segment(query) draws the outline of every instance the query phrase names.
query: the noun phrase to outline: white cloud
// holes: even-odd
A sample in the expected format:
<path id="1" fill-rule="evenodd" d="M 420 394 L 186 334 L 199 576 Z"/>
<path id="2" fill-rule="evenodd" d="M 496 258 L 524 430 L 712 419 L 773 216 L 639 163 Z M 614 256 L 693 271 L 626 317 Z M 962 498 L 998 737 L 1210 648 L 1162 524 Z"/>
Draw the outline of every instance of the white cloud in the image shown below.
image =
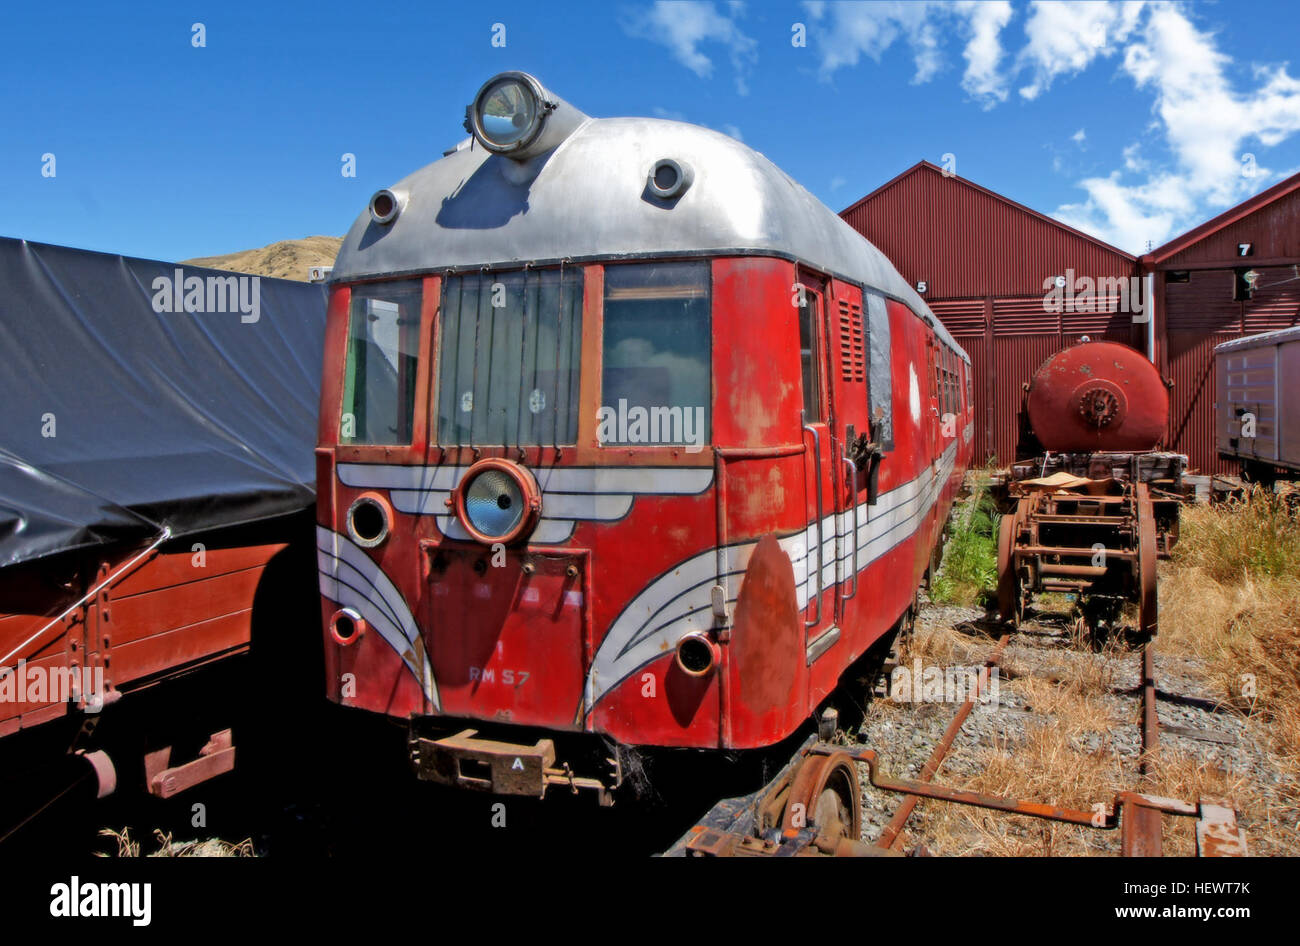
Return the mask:
<path id="1" fill-rule="evenodd" d="M 1024 29 L 1028 42 L 1019 55 L 1017 64 L 1033 70 L 1033 78 L 1018 91 L 1024 98 L 1032 100 L 1048 89 L 1057 76 L 1077 73 L 1088 67 L 1096 58 L 1113 55 L 1125 39 L 1133 32 L 1144 4 L 1139 0 L 1127 0 L 1121 3 L 1093 2 L 1089 0 L 1071 0 L 1060 2 L 1035 1 Z"/>
<path id="2" fill-rule="evenodd" d="M 1000 36 L 1013 14 L 1011 4 L 1002 0 L 994 2 L 967 1 L 956 4 L 957 11 L 968 18 L 970 37 L 963 53 L 967 66 L 962 81 L 962 88 L 983 105 L 986 110 L 1007 99 L 1006 77 L 999 72 L 1003 51 Z"/>
<path id="3" fill-rule="evenodd" d="M 1214 35 L 1197 29 L 1181 6 L 1161 4 L 1153 6 L 1144 27 L 1125 51 L 1122 68 L 1140 89 L 1153 91 L 1156 133 L 1163 135 L 1173 157 L 1170 165 L 1152 170 L 1144 182 L 1126 183 L 1123 175 L 1147 172 L 1149 162 L 1139 157 L 1140 143 L 1135 142 L 1123 150 L 1124 170 L 1080 181 L 1086 200 L 1058 208 L 1061 219 L 1131 251 L 1145 251 L 1148 240 L 1156 246 L 1212 213 L 1234 204 L 1260 188 L 1274 173 L 1256 162 L 1254 177 L 1243 175 L 1244 158 L 1253 148 L 1273 146 L 1300 130 L 1300 81 L 1290 75 L 1285 66 L 1255 68 L 1256 88 L 1243 92 L 1235 90 L 1225 71 L 1233 60 L 1218 49 Z"/>
<path id="4" fill-rule="evenodd" d="M 1001 32 L 1015 12 L 1008 0 L 962 0 L 956 2 L 871 0 L 871 2 L 803 3 L 811 25 L 809 35 L 820 57 L 819 75 L 826 80 L 838 69 L 855 67 L 864 55 L 876 62 L 898 41 L 909 46 L 914 64 L 913 84 L 926 83 L 946 66 L 944 39 L 956 26 L 967 39 L 962 55 L 966 62 L 961 87 L 987 109 L 1007 99 L 1007 78 L 998 71 L 1003 58 Z"/>
<path id="5" fill-rule="evenodd" d="M 812 24 L 818 28 L 809 30 L 810 37 L 821 56 L 820 73 L 826 79 L 839 68 L 856 66 L 864 53 L 878 63 L 883 53 L 898 40 L 903 40 L 911 47 L 915 69 L 913 83 L 923 83 L 933 77 L 943 65 L 939 30 L 935 15 L 949 5 L 922 1 L 920 2 L 883 2 L 805 3 L 804 7 Z"/>
<path id="6" fill-rule="evenodd" d="M 1127 249 L 1143 252 L 1148 241 L 1158 244 L 1265 186 L 1277 177 L 1255 155 L 1255 176 L 1242 175 L 1244 156 L 1275 146 L 1300 131 L 1300 81 L 1283 65 L 1256 66 L 1244 81 L 1213 33 L 1196 27 L 1197 8 L 1174 0 L 1111 0 L 1107 2 L 1032 2 L 1026 7 L 1021 48 L 1012 48 L 1008 29 L 1018 10 L 1005 0 L 825 3 L 813 0 L 803 3 L 810 47 L 823 80 L 866 59 L 878 62 L 895 43 L 907 46 L 913 60 L 913 83 L 927 83 L 946 68 L 960 46 L 965 65 L 960 88 L 986 111 L 1006 102 L 1013 87 L 1024 103 L 1042 98 L 1056 82 L 1102 64 L 1152 103 L 1149 125 L 1117 156 L 1113 170 L 1077 181 L 1083 199 L 1061 205 L 1056 213 L 1062 220 Z M 634 32 L 660 42 L 697 75 L 711 76 L 714 64 L 705 50 L 711 43 L 728 53 L 741 92 L 757 58 L 757 43 L 738 27 L 742 4 L 658 3 L 639 16 Z M 1141 121 L 1128 95 L 1116 110 L 1116 121 Z M 1054 153 L 1050 162 L 1058 174 L 1071 163 Z M 1082 127 L 1070 139 L 1082 149 L 1089 140 Z M 1244 35 L 1259 27 L 1241 23 Z"/>
<path id="7" fill-rule="evenodd" d="M 841 176 L 834 176 L 830 183 L 830 188 L 832 191 L 836 191 L 843 187 L 847 182 L 845 178 Z"/>
<path id="8" fill-rule="evenodd" d="M 713 72 L 713 60 L 700 49 L 702 44 L 715 43 L 725 47 L 733 69 L 736 88 L 740 95 L 748 94 L 748 76 L 757 59 L 757 41 L 743 32 L 736 21 L 744 13 L 744 4 L 736 2 L 727 4 L 727 13 L 720 12 L 714 3 L 691 0 L 676 2 L 657 1 L 650 8 L 634 15 L 623 27 L 628 33 L 657 42 L 667 47 L 677 60 L 701 78 L 710 78 Z"/>

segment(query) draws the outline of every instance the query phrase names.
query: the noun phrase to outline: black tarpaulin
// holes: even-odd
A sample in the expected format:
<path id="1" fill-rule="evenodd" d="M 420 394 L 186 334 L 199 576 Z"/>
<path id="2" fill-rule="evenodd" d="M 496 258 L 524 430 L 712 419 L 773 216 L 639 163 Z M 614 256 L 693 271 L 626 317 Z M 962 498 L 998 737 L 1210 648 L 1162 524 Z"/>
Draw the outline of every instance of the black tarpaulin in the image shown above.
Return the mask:
<path id="1" fill-rule="evenodd" d="M 175 537 L 300 511 L 314 502 L 314 443 L 326 306 L 325 287 L 0 238 L 0 567 L 69 549 L 109 542 L 156 539 L 166 527 Z"/>

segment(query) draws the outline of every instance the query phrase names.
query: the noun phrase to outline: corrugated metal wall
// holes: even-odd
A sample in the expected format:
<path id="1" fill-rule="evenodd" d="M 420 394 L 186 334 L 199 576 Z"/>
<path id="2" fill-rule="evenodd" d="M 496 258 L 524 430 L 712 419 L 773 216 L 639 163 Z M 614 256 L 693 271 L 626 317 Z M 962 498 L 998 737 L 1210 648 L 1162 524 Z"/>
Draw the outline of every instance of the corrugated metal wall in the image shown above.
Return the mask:
<path id="1" fill-rule="evenodd" d="M 1178 269 L 1219 264 L 1237 257 L 1238 243 L 1252 243 L 1254 258 L 1261 261 L 1300 260 L 1300 190 L 1282 196 L 1161 261 L 1161 268 Z M 1240 264 L 1251 264 L 1250 258 L 1240 260 Z"/>
<path id="2" fill-rule="evenodd" d="M 1131 316 L 1107 312 L 1054 314 L 1044 311 L 1044 282 L 1068 272 L 1093 278 L 1137 275 L 1136 259 L 958 177 L 944 177 L 939 168 L 923 162 L 843 213 L 844 219 L 884 252 L 909 282 L 926 281 L 925 301 L 972 358 L 976 413 L 975 462 L 994 456 L 1004 464 L 1016 458 L 1018 452 L 1035 446 L 1022 429 L 1023 385 L 1046 358 L 1087 334 L 1132 343 Z"/>
<path id="3" fill-rule="evenodd" d="M 947 177 L 934 165 L 922 162 L 844 212 L 843 219 L 879 247 L 910 282 L 927 282 L 926 301 L 971 356 L 974 366 L 977 461 L 994 454 L 1004 464 L 1034 446 L 1022 429 L 1022 387 L 1043 360 L 1084 333 L 1145 348 L 1145 335 L 1126 313 L 1054 314 L 1043 312 L 1044 281 L 1073 269 L 1076 276 L 1107 277 L 1137 275 L 1138 260 L 961 178 Z M 1229 338 L 1300 324 L 1300 189 L 1272 197 L 1242 218 L 1221 227 L 1171 255 L 1143 257 L 1150 270 L 1190 270 L 1189 281 L 1165 285 L 1156 341 L 1165 373 L 1173 380 L 1168 447 L 1188 454 L 1192 467 L 1205 472 L 1236 472 L 1236 466 L 1218 459 L 1214 446 L 1212 346 Z M 1261 272 L 1258 288 L 1249 302 L 1233 302 L 1233 267 L 1249 266 Z M 1252 243 L 1252 256 L 1238 259 L 1239 243 Z"/>
<path id="4" fill-rule="evenodd" d="M 1042 295 L 1045 280 L 1072 268 L 1078 275 L 1103 276 L 1136 274 L 1136 258 L 1084 236 L 1058 223 L 956 176 L 945 178 L 939 168 L 924 162 L 841 214 L 844 219 L 883 251 L 909 281 L 925 280 L 928 284 L 926 301 L 1008 296 Z"/>

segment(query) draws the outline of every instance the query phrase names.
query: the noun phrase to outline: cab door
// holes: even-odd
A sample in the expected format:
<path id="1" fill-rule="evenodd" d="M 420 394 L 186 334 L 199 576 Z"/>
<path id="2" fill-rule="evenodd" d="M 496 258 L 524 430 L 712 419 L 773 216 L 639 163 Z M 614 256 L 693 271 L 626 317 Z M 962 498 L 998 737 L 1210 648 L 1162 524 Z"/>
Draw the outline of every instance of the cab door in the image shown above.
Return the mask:
<path id="1" fill-rule="evenodd" d="M 836 607 L 836 554 L 835 515 L 839 481 L 834 461 L 837 445 L 833 436 L 833 410 L 825 278 L 800 268 L 795 286 L 794 298 L 799 326 L 800 360 L 803 399 L 801 415 L 802 435 L 804 439 L 805 505 L 808 528 L 805 534 L 805 575 L 806 600 L 804 614 L 808 663 L 812 663 L 831 643 Z"/>
<path id="2" fill-rule="evenodd" d="M 943 449 L 943 440 L 941 432 L 942 417 L 940 406 L 941 378 L 941 367 L 938 344 L 935 334 L 927 329 L 926 337 L 928 393 L 925 412 L 926 417 L 925 426 L 932 478 L 938 476 L 940 466 L 939 459 Z"/>

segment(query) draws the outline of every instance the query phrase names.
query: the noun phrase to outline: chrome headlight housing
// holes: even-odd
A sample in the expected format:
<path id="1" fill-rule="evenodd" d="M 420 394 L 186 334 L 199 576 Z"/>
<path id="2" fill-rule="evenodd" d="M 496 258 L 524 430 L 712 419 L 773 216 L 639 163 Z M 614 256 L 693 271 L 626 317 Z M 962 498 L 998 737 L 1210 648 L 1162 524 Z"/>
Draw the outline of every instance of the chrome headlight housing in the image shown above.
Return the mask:
<path id="1" fill-rule="evenodd" d="M 540 516 L 541 496 L 535 480 L 528 470 L 515 462 L 499 458 L 488 458 L 478 462 L 469 469 L 455 491 L 454 503 L 460 523 L 475 540 L 488 544 L 515 542 L 531 533 Z"/>
<path id="2" fill-rule="evenodd" d="M 523 150 L 539 135 L 551 110 L 555 108 L 556 103 L 549 100 L 543 88 L 533 77 L 521 72 L 506 72 L 495 76 L 482 86 L 468 110 L 466 127 L 484 147 L 496 153 L 507 154 Z"/>

